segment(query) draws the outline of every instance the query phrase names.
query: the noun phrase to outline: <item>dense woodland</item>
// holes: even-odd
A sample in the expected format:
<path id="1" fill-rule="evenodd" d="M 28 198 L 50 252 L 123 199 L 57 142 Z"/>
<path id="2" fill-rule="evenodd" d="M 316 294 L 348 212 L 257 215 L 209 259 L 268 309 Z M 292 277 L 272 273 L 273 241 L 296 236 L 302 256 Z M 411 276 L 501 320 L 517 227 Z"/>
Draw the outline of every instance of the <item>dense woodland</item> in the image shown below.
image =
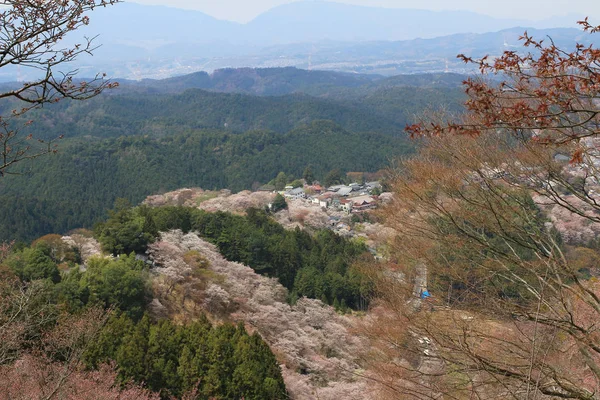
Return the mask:
<path id="1" fill-rule="evenodd" d="M 31 133 L 34 137 L 49 139 L 64 136 L 58 147 L 58 153 L 21 165 L 7 173 L 0 183 L 0 201 L 14 206 L 0 210 L 0 240 L 30 240 L 48 233 L 63 233 L 79 227 L 90 227 L 104 217 L 116 198 L 128 198 L 134 205 L 150 195 L 187 186 L 236 191 L 255 188 L 270 181 L 280 172 L 297 179 L 308 165 L 312 166 L 314 177 L 322 181 L 331 170 L 374 172 L 388 166 L 391 160 L 413 151 L 414 145 L 401 130 L 428 106 L 456 111 L 463 96 L 458 86 L 463 77 L 456 75 L 439 75 L 391 78 L 353 76 L 339 73 L 308 72 L 291 68 L 254 70 L 248 69 L 218 71 L 211 77 L 201 73 L 162 81 L 124 82 L 124 86 L 84 102 L 67 100 L 30 111 L 26 117 L 34 123 L 26 126 L 17 120 L 10 122 L 24 134 Z M 13 101 L 2 101 L 0 111 L 7 111 L 18 105 Z"/>
<path id="2" fill-rule="evenodd" d="M 167 320 L 152 322 L 147 315 L 137 322 L 122 314 L 112 316 L 96 342 L 91 345 L 84 357 L 89 367 L 97 367 L 100 363 L 115 360 L 119 366 L 119 376 L 124 382 L 130 379 L 145 383 L 149 389 L 164 395 L 178 396 L 195 390 L 199 399 L 213 398 L 234 399 L 285 399 L 285 388 L 276 359 L 267 345 L 257 333 L 249 335 L 242 324 L 236 326 L 229 324 L 214 326 L 206 318 L 181 326 Z"/>
<path id="3" fill-rule="evenodd" d="M 404 138 L 370 133 L 350 133 L 330 122 L 320 121 L 285 134 L 257 131 L 235 134 L 212 130 L 194 131 L 157 138 L 137 136 L 106 139 L 72 139 L 61 142 L 59 152 L 37 160 L 30 165 L 24 164 L 26 175 L 6 176 L 0 183 L 0 200 L 14 207 L 0 209 L 0 234 L 0 239 L 8 240 L 13 239 L 30 240 L 48 233 L 62 233 L 81 227 L 90 228 L 106 215 L 106 210 L 111 208 L 116 198 L 126 198 L 135 204 L 141 202 L 146 196 L 183 187 L 202 187 L 206 189 L 228 188 L 234 191 L 255 188 L 270 181 L 281 171 L 292 177 L 300 177 L 307 166 L 311 164 L 314 176 L 322 180 L 331 170 L 352 171 L 376 171 L 386 166 L 390 159 L 409 152 L 412 148 Z"/>
<path id="4" fill-rule="evenodd" d="M 341 310 L 351 309 L 366 309 L 371 290 L 368 280 L 352 265 L 367 250 L 364 245 L 341 237 L 329 230 L 317 231 L 314 235 L 299 229 L 287 231 L 263 210 L 249 209 L 245 217 L 222 212 L 210 213 L 197 209 L 181 207 L 166 207 L 152 208 L 145 206 L 130 208 L 126 202 L 120 200 L 115 209 L 110 212 L 110 218 L 96 226 L 95 232 L 105 251 L 115 254 L 126 254 L 145 251 L 149 243 L 155 240 L 160 232 L 179 229 L 185 232 L 193 231 L 217 246 L 221 254 L 230 261 L 238 261 L 253 268 L 258 273 L 277 278 L 290 292 L 289 300 L 293 303 L 301 296 L 319 299 Z"/>
<path id="5" fill-rule="evenodd" d="M 194 81 L 188 82 L 183 78 L 177 78 L 181 82 L 175 86 L 179 90 L 173 90 L 169 81 L 158 81 L 149 86 L 124 86 L 85 102 L 64 101 L 27 114 L 35 123 L 26 129 L 37 137 L 76 136 L 113 137 L 135 135 L 163 136 L 184 132 L 190 129 L 204 129 L 211 128 L 240 133 L 250 130 L 268 130 L 284 133 L 317 120 L 331 120 L 351 132 L 375 132 L 385 134 L 401 134 L 406 124 L 413 122 L 415 114 L 422 114 L 425 108 L 444 108 L 451 112 L 459 112 L 464 96 L 459 86 L 459 75 L 445 81 L 437 76 L 415 77 L 413 86 L 408 79 L 392 78 L 360 86 L 346 86 L 342 80 L 339 85 L 335 80 L 327 86 L 311 83 L 290 83 L 285 75 L 278 77 L 275 82 L 265 84 L 274 87 L 281 85 L 291 86 L 280 96 L 264 96 L 259 89 L 245 89 L 249 78 L 252 85 L 258 85 L 249 77 L 242 74 L 241 78 L 227 83 L 223 89 L 230 93 L 211 92 L 195 88 Z M 16 102 L 1 102 L 0 111 L 15 108 Z M 432 81 L 440 82 L 440 86 L 432 87 Z M 266 93 L 277 93 L 278 89 L 273 88 Z"/>
<path id="6" fill-rule="evenodd" d="M 166 230 L 194 231 L 214 245 L 227 260 L 241 262 L 263 276 L 275 278 L 287 289 L 289 303 L 294 304 L 302 297 L 319 299 L 342 314 L 350 310 L 366 310 L 373 291 L 372 283 L 354 264 L 368 253 L 365 246 L 327 231 L 284 230 L 265 210 L 250 209 L 244 216 L 179 207 L 131 207 L 149 195 L 188 186 L 237 191 L 259 187 L 280 175 L 289 180 L 301 178 L 308 169 L 312 179 L 333 182 L 350 171 L 374 172 L 386 167 L 392 159 L 411 153 L 415 147 L 401 132 L 410 115 L 425 103 L 454 103 L 460 96 L 451 83 L 446 89 L 420 89 L 403 84 L 364 82 L 323 85 L 322 79 L 314 82 L 295 81 L 297 90 L 275 88 L 297 70 L 288 70 L 263 93 L 212 93 L 197 89 L 177 91 L 138 86 L 83 102 L 65 101 L 27 113 L 34 123 L 20 128 L 18 118 L 9 122 L 35 137 L 48 139 L 64 136 L 57 152 L 6 170 L 0 184 L 0 200 L 13 206 L 0 209 L 0 240 L 30 240 L 45 235 L 28 246 L 22 241 L 0 253 L 3 292 L 10 331 L 26 333 L 0 342 L 1 373 L 14 373 L 15 359 L 37 371 L 50 371 L 62 383 L 59 371 L 68 371 L 70 379 L 87 383 L 94 374 L 102 374 L 109 390 L 129 390 L 146 397 L 177 398 L 190 394 L 200 399 L 282 399 L 288 396 L 275 356 L 258 333 L 248 334 L 243 325 L 213 324 L 205 316 L 193 321 L 162 320 L 150 312 L 152 279 L 149 265 L 135 258 Z M 103 249 L 116 258 L 90 258 L 81 269 L 81 255 L 54 234 L 82 227 L 92 228 Z M 0 103 L 0 112 L 9 110 L 15 103 Z M 27 315 L 19 312 L 20 303 L 28 307 Z M 61 348 L 70 339 L 68 353 Z M 234 84 L 241 88 L 246 80 Z"/>
<path id="7" fill-rule="evenodd" d="M 466 76 L 452 73 L 436 73 L 404 75 L 389 77 L 373 74 L 362 74 L 315 70 L 305 70 L 292 67 L 283 68 L 229 68 L 219 69 L 210 74 L 202 71 L 186 75 L 174 77 L 162 80 L 120 81 L 121 85 L 129 91 L 149 91 L 161 93 L 176 93 L 192 88 L 225 93 L 240 93 L 264 96 L 279 96 L 295 93 L 304 93 L 311 96 L 337 99 L 361 97 L 368 93 L 373 93 L 384 88 L 398 88 L 403 87 L 441 89 L 456 89 L 461 87 Z"/>
<path id="8" fill-rule="evenodd" d="M 2 286 L 3 300 L 17 300 L 19 291 L 27 295 L 16 303 L 3 303 L 5 315 L 15 311 L 14 317 L 4 322 L 8 324 L 22 324 L 27 328 L 18 340 L 8 337 L 0 345 L 0 351 L 6 359 L 17 359 L 32 351 L 38 356 L 47 352 L 43 338 L 51 333 L 63 318 L 85 315 L 87 309 L 98 307 L 113 312 L 98 331 L 80 339 L 81 359 L 86 368 L 94 370 L 115 361 L 118 366 L 118 379 L 124 384 L 133 380 L 165 398 L 194 392 L 201 399 L 217 398 L 282 399 L 287 395 L 276 358 L 258 334 L 249 335 L 242 325 L 236 326 L 228 324 L 214 326 L 205 318 L 182 325 L 176 325 L 168 320 L 154 320 L 145 313 L 149 295 L 148 289 L 149 275 L 147 264 L 136 259 L 134 254 L 113 259 L 95 258 L 88 260 L 86 271 L 82 271 L 77 264 L 81 261 L 75 249 L 68 246 L 56 235 L 48 235 L 36 241 L 29 247 L 15 248 L 4 261 Z M 44 355 L 54 362 L 66 362 L 59 353 Z M 27 313 L 17 312 L 13 307 L 26 307 Z"/>
<path id="9" fill-rule="evenodd" d="M 105 81 L 79 82 L 69 74 L 57 79 L 52 69 L 94 49 L 90 44 L 57 50 L 54 46 L 68 32 L 88 23 L 84 12 L 119 0 L 36 2 L 16 0 L 0 11 L 2 25 L 0 66 L 38 66 L 47 73 L 37 81 L 0 95 L 30 102 L 32 110 L 10 101 L 0 102 L 0 199 L 5 206 L 0 216 L 0 391 L 6 398 L 175 399 L 429 399 L 597 399 L 600 385 L 600 283 L 599 125 L 600 51 L 582 43 L 568 51 L 524 33 L 525 52 L 509 50 L 499 57 L 457 57 L 484 73 L 483 79 L 466 79 L 466 114 L 454 115 L 457 76 L 440 76 L 382 79 L 350 76 L 320 73 L 293 70 L 229 70 L 169 80 L 163 89 L 156 82 L 128 83 L 128 89 L 81 103 L 68 100 L 43 109 L 58 99 L 87 100 L 116 85 Z M 144 196 L 183 186 L 240 189 L 269 184 L 301 186 L 300 176 L 328 184 L 378 170 L 400 158 L 386 177 L 385 190 L 392 192 L 376 217 L 383 225 L 363 225 L 365 234 L 386 257 L 376 263 L 361 240 L 343 238 L 328 230 L 287 230 L 272 218 L 273 208 L 249 208 L 241 215 L 175 206 L 135 206 Z M 29 244 L 7 240 L 92 226 L 68 237 L 50 233 Z M 404 129 L 418 140 L 411 147 L 399 133 L 415 111 L 425 114 Z M 65 137 L 59 152 L 42 139 Z M 585 32 L 600 32 L 587 18 L 579 23 Z M 285 199 L 279 194 L 274 209 L 286 208 Z M 447 108 L 431 116 L 422 109 Z M 485 78 L 501 75 L 501 84 Z M 104 212 L 118 196 L 113 210 Z"/>
<path id="10" fill-rule="evenodd" d="M 25 359 L 44 360 L 44 367 L 65 365 L 84 375 L 113 366 L 115 372 L 104 379 L 116 379 L 127 391 L 135 384 L 165 399 L 191 394 L 199 399 L 282 399 L 288 397 L 279 366 L 274 355 L 258 333 L 248 334 L 243 325 L 213 324 L 205 317 L 181 324 L 151 316 L 148 307 L 153 296 L 151 266 L 135 256 L 141 253 L 165 231 L 179 229 L 185 232 L 193 231 L 214 244 L 226 259 L 246 264 L 260 274 L 275 278 L 289 290 L 288 302 L 294 303 L 301 297 L 315 298 L 332 305 L 339 311 L 366 310 L 373 289 L 369 279 L 353 265 L 366 253 L 365 245 L 341 237 L 328 230 L 310 233 L 300 229 L 286 230 L 264 210 L 251 209 L 243 216 L 220 212 L 210 213 L 195 208 L 132 206 L 124 199 L 119 199 L 106 220 L 96 225 L 94 233 L 105 251 L 114 254 L 115 258 L 89 258 L 84 268 L 79 268 L 82 261 L 78 248 L 66 244 L 59 235 L 45 235 L 28 246 L 18 244 L 0 254 L 2 279 L 0 289 L 8 302 L 5 312 L 17 312 L 7 323 L 24 324 L 27 333 L 17 338 L 9 338 L 0 344 L 0 354 L 8 360 Z M 77 329 L 69 338 L 77 343 L 76 350 L 54 352 L 54 346 L 63 345 L 64 338 L 48 346 L 44 338 L 60 336 L 62 321 L 73 319 L 75 326 L 86 326 L 87 315 L 95 310 L 106 310 L 94 329 L 85 328 L 79 338 Z M 20 313 L 18 307 L 27 307 L 27 313 Z"/>

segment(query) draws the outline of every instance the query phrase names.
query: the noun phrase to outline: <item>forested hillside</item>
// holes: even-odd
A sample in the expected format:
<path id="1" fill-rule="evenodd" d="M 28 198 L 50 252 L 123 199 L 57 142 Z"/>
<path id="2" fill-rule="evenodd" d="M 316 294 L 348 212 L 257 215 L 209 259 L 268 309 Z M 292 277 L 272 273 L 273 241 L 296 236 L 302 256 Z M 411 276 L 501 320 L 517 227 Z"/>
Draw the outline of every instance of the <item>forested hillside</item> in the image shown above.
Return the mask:
<path id="1" fill-rule="evenodd" d="M 214 130 L 195 130 L 184 133 L 159 137 L 135 136 L 104 139 L 81 138 L 65 140 L 61 144 L 59 152 L 23 165 L 27 171 L 26 175 L 6 176 L 0 182 L 1 200 L 12 206 L 0 209 L 1 238 L 30 240 L 43 234 L 55 232 L 63 233 L 73 228 L 90 227 L 112 207 L 116 198 L 127 198 L 135 205 L 151 194 L 183 187 L 201 187 L 209 189 L 229 188 L 234 191 L 251 188 L 255 183 L 268 183 L 280 170 L 291 176 L 300 177 L 306 166 L 311 165 L 315 176 L 322 179 L 330 170 L 337 169 L 344 171 L 376 171 L 387 166 L 390 159 L 411 152 L 412 146 L 404 137 L 369 133 L 351 133 L 330 122 L 319 121 L 284 134 L 261 131 L 254 131 L 238 134 Z"/>
<path id="2" fill-rule="evenodd" d="M 344 91 L 350 91 L 357 94 L 380 88 L 401 87 L 409 86 L 415 88 L 459 88 L 467 76 L 453 73 L 442 74 L 438 73 L 426 74 L 402 75 L 390 77 L 385 77 L 374 74 L 363 74 L 300 69 L 293 67 L 284 68 L 233 68 L 219 69 L 210 74 L 203 71 L 161 80 L 119 81 L 125 90 L 152 90 L 162 93 L 177 93 L 193 88 L 226 93 L 241 93 L 264 96 L 278 96 L 295 93 L 303 93 L 315 96 L 328 96 Z M 333 97 L 340 99 L 337 95 Z"/>
<path id="3" fill-rule="evenodd" d="M 106 96 L 83 103 L 67 102 L 29 115 L 37 122 L 30 129 L 37 135 L 58 135 L 63 134 L 67 137 L 90 135 L 100 137 L 113 137 L 146 134 L 154 136 L 165 136 L 191 129 L 215 128 L 235 132 L 260 129 L 271 130 L 282 133 L 314 120 L 327 119 L 335 121 L 345 128 L 352 131 L 375 131 L 381 133 L 399 133 L 407 122 L 397 117 L 379 115 L 375 112 L 369 112 L 368 107 L 351 104 L 344 104 L 318 99 L 301 94 L 278 97 L 259 97 L 237 94 L 212 93 L 196 89 L 190 89 L 181 94 L 171 95 L 162 95 L 149 93 Z"/>
<path id="4" fill-rule="evenodd" d="M 10 382 L 10 374 L 25 373 L 28 377 L 14 382 L 5 390 L 9 398 L 35 398 L 36 389 L 45 384 L 54 387 L 60 397 L 87 398 L 139 398 L 166 399 L 188 395 L 203 399 L 216 398 L 279 399 L 288 398 L 277 359 L 259 334 L 248 334 L 243 324 L 212 324 L 203 313 L 198 319 L 179 324 L 149 315 L 148 299 L 152 296 L 149 266 L 132 255 L 121 254 L 119 258 L 88 258 L 83 272 L 78 264 L 83 262 L 78 251 L 54 235 L 49 235 L 36 241 L 31 247 L 13 248 L 10 254 L 3 254 L 2 279 L 0 283 L 4 332 L 20 332 L 16 335 L 4 335 L 0 345 L 0 353 L 3 357 L 2 383 Z M 132 385 L 128 381 L 145 388 L 135 397 L 130 392 Z M 44 374 L 44 384 L 29 377 Z M 84 394 L 91 383 L 94 394 Z M 115 396 L 121 390 L 125 390 L 121 396 Z M 5 363 L 20 360 L 15 364 Z"/>
<path id="5" fill-rule="evenodd" d="M 311 71 L 289 67 L 287 68 L 229 68 L 217 70 L 210 74 L 202 71 L 161 80 L 146 79 L 139 81 L 122 81 L 122 86 L 130 90 L 137 89 L 151 89 L 165 93 L 170 92 L 174 93 L 183 91 L 187 89 L 194 88 L 227 93 L 242 93 L 258 95 L 282 95 L 300 92 L 314 94 L 314 90 L 341 87 L 359 87 L 365 85 L 371 85 L 384 78 L 376 75 L 357 74 L 323 71 Z"/>
<path id="6" fill-rule="evenodd" d="M 122 87 L 84 102 L 67 100 L 28 112 L 27 120 L 34 122 L 20 129 L 36 138 L 49 139 L 64 136 L 65 140 L 59 142 L 58 153 L 19 166 L 19 176 L 6 175 L 0 182 L 0 199 L 13 206 L 0 209 L 0 239 L 31 239 L 50 232 L 63 233 L 73 228 L 88 227 L 104 216 L 116 198 L 123 197 L 136 204 L 149 195 L 188 186 L 239 191 L 270 182 L 280 172 L 299 178 L 306 166 L 311 165 L 316 178 L 321 180 L 330 170 L 375 172 L 388 166 L 391 160 L 412 151 L 414 145 L 403 132 L 405 126 L 426 109 L 444 108 L 459 113 L 462 94 L 458 86 L 464 77 L 450 74 L 424 75 L 387 78 L 282 68 L 269 69 L 233 69 L 218 71 L 211 75 L 200 73 L 159 81 L 125 82 Z M 8 111 L 18 105 L 14 102 L 0 102 L 0 111 Z"/>
<path id="7" fill-rule="evenodd" d="M 351 264 L 368 251 L 364 244 L 344 238 L 329 230 L 319 230 L 313 235 L 302 229 L 287 230 L 263 210 L 249 208 L 245 217 L 222 212 L 210 213 L 198 209 L 182 207 L 168 207 L 152 208 L 145 206 L 134 208 L 120 202 L 110 213 L 110 218 L 98 224 L 95 229 L 96 236 L 105 251 L 114 255 L 146 252 L 148 245 L 158 239 L 159 233 L 177 229 L 185 233 L 192 231 L 216 245 L 223 256 L 230 261 L 236 261 L 252 267 L 257 273 L 275 278 L 290 291 L 289 301 L 294 303 L 301 297 L 317 298 L 342 310 L 353 309 L 366 309 L 371 292 L 366 278 Z"/>
<path id="8" fill-rule="evenodd" d="M 406 124 L 413 122 L 415 114 L 421 114 L 426 107 L 445 108 L 451 111 L 460 111 L 462 94 L 458 87 L 433 88 L 409 86 L 401 82 L 386 84 L 387 80 L 380 84 L 355 87 L 336 86 L 324 87 L 318 85 L 304 88 L 300 85 L 288 94 L 281 96 L 258 96 L 236 93 L 217 93 L 196 89 L 188 89 L 178 93 L 163 93 L 154 87 L 134 88 L 127 86 L 83 103 L 67 101 L 32 112 L 28 116 L 35 122 L 27 130 L 36 136 L 49 138 L 64 135 L 68 137 L 80 136 L 115 137 L 127 135 L 169 135 L 191 129 L 215 128 L 235 132 L 260 129 L 283 133 L 316 120 L 326 119 L 334 121 L 345 129 L 355 132 L 401 133 Z M 243 85 L 235 84 L 230 87 L 230 91 L 244 91 Z M 0 108 L 13 109 L 15 104 L 0 104 Z"/>

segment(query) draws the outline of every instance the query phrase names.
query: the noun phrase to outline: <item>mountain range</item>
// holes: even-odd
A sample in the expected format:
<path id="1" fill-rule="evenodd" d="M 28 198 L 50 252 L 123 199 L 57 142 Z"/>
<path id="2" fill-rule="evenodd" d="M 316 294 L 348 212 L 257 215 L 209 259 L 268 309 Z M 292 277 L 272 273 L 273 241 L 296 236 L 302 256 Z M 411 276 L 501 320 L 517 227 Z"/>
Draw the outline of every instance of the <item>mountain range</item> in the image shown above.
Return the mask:
<path id="1" fill-rule="evenodd" d="M 68 39 L 72 44 L 81 41 L 83 36 L 96 38 L 96 43 L 101 44 L 92 57 L 82 57 L 74 68 L 78 68 L 82 76 L 92 76 L 101 71 L 115 77 L 132 79 L 163 78 L 199 71 L 212 71 L 223 68 L 295 66 L 301 68 L 395 75 L 405 73 L 452 71 L 461 73 L 468 72 L 463 65 L 454 61 L 457 52 L 474 56 L 495 55 L 518 45 L 518 37 L 527 29 L 539 36 L 561 37 L 562 42 L 572 46 L 577 41 L 590 41 L 574 23 L 583 16 L 572 15 L 541 21 L 529 21 L 521 19 L 501 19 L 465 11 L 431 11 L 412 9 L 391 9 L 359 6 L 323 1 L 300 1 L 273 8 L 245 24 L 219 20 L 201 12 L 158 6 L 150 6 L 128 3 L 98 9 L 90 14 L 90 24 Z M 35 71 L 4 67 L 0 74 L 0 81 L 28 80 Z M 570 29 L 555 29 L 562 26 Z"/>
<path id="2" fill-rule="evenodd" d="M 360 6 L 324 1 L 299 1 L 273 8 L 245 24 L 219 20 L 201 12 L 160 6 L 151 6 L 127 3 L 94 11 L 87 32 L 101 35 L 102 41 L 149 49 L 172 43 L 227 43 L 233 46 L 252 46 L 261 47 L 278 44 L 316 42 L 325 40 L 350 42 L 387 40 L 392 41 L 439 37 L 459 33 L 483 33 L 521 26 L 536 28 L 576 27 L 576 21 L 584 16 L 574 15 L 542 21 L 531 21 L 523 19 L 502 19 L 467 11 L 436 11 L 413 9 L 396 9 Z M 227 47 L 213 50 L 217 53 L 226 53 Z"/>

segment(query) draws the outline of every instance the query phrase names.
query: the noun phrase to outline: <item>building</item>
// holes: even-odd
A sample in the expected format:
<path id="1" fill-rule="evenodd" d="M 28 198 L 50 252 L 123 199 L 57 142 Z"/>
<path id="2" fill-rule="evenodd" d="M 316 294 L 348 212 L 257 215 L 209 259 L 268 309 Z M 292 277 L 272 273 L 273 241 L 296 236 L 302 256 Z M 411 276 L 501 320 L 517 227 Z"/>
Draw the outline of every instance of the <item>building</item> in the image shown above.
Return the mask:
<path id="1" fill-rule="evenodd" d="M 327 191 L 336 192 L 338 191 L 346 185 L 334 185 L 327 188 Z"/>
<path id="2" fill-rule="evenodd" d="M 352 211 L 354 202 L 350 199 L 341 199 L 340 202 L 340 208 L 346 212 L 349 213 Z"/>
<path id="3" fill-rule="evenodd" d="M 361 196 L 358 196 L 351 199 L 352 203 L 352 212 L 356 213 L 365 211 L 371 209 L 375 208 L 377 204 L 375 199 L 369 195 L 365 195 Z"/>
<path id="4" fill-rule="evenodd" d="M 298 187 L 298 188 L 287 190 L 284 195 L 286 198 L 295 199 L 305 198 L 306 194 L 303 188 L 302 187 Z"/>
<path id="5" fill-rule="evenodd" d="M 343 186 L 343 187 L 339 189 L 336 193 L 340 196 L 348 196 L 353 190 L 353 188 L 348 186 Z"/>

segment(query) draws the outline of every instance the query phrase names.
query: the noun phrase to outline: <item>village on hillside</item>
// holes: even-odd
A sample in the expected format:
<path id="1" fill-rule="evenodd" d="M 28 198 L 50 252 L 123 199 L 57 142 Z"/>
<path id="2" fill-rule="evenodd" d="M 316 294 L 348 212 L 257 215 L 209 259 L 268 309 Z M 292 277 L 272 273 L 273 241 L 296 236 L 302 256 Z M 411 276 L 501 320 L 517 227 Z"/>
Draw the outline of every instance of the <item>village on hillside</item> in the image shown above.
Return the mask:
<path id="1" fill-rule="evenodd" d="M 361 213 L 376 208 L 380 200 L 382 185 L 376 181 L 361 184 L 357 183 L 352 183 L 348 185 L 336 185 L 325 188 L 317 182 L 310 185 L 304 185 L 300 187 L 286 186 L 284 190 L 277 192 L 287 199 L 301 199 L 308 203 L 322 208 L 343 211 L 348 214 L 353 213 Z M 269 190 L 270 188 L 263 188 L 260 190 Z"/>
<path id="2" fill-rule="evenodd" d="M 368 212 L 375 209 L 383 203 L 391 200 L 391 193 L 382 193 L 382 184 L 377 181 L 363 183 L 339 184 L 326 187 L 317 182 L 296 187 L 289 185 L 281 191 L 273 191 L 269 193 L 277 193 L 285 198 L 288 206 L 288 213 L 277 213 L 277 218 L 282 225 L 292 228 L 294 226 L 311 226 L 329 229 L 344 237 L 356 237 L 365 236 L 363 232 L 356 231 L 364 228 L 370 220 Z M 259 189 L 259 191 L 269 191 L 273 188 L 267 186 Z M 268 207 L 272 208 L 273 203 L 269 203 Z"/>
<path id="3" fill-rule="evenodd" d="M 329 229 L 344 237 L 362 238 L 374 254 L 380 241 L 377 237 L 389 234 L 388 230 L 374 221 L 369 212 L 391 200 L 392 194 L 384 192 L 380 182 L 372 181 L 361 184 L 357 183 L 346 185 L 341 184 L 325 187 L 317 182 L 309 184 L 298 180 L 294 185 L 290 184 L 279 191 L 272 185 L 265 185 L 254 191 L 246 190 L 235 194 L 228 190 L 208 191 L 198 188 L 186 188 L 175 191 L 148 197 L 143 203 L 152 206 L 177 205 L 195 207 L 211 212 L 221 211 L 242 214 L 249 208 L 273 209 L 273 204 L 278 194 L 285 199 L 286 208 L 273 213 L 274 218 L 287 229 L 303 228 L 310 227 L 316 229 Z"/>

